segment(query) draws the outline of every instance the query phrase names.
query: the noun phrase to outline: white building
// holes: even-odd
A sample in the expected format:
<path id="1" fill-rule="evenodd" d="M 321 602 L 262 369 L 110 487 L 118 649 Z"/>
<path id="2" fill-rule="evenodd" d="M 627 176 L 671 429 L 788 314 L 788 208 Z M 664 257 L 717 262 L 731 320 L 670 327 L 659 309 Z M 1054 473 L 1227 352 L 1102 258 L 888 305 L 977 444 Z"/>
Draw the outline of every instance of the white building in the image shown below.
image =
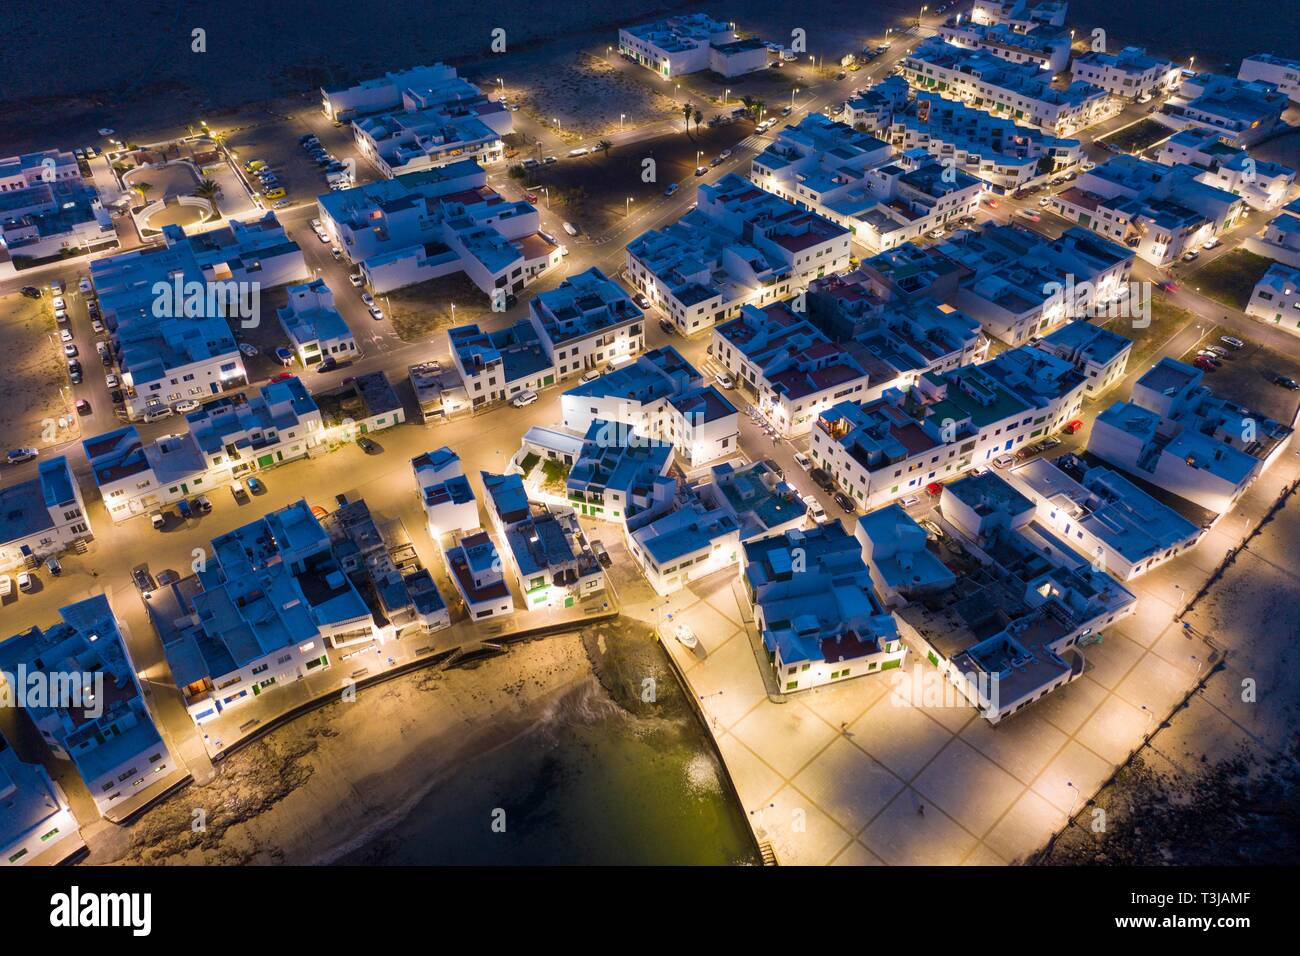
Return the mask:
<path id="1" fill-rule="evenodd" d="M 1031 460 L 1004 473 L 1008 483 L 1035 503 L 1038 523 L 1049 528 L 1078 555 L 1121 582 L 1130 580 L 1193 548 L 1207 531 L 1149 495 L 1118 473 L 1100 466 L 1090 468 L 1074 455 L 1054 460 L 1043 458 Z"/>
<path id="2" fill-rule="evenodd" d="M 1061 28 L 1065 25 L 1068 9 L 1067 0 L 1041 0 L 1037 3 L 1030 0 L 974 0 L 970 15 L 973 22 L 984 25 L 1006 24 L 1019 31 L 1024 32 L 1042 26 Z"/>
<path id="3" fill-rule="evenodd" d="M 529 203 L 507 201 L 488 185 L 486 171 L 471 159 L 321 195 L 318 199 L 318 213 L 325 231 L 347 256 L 374 292 L 379 293 L 463 271 L 503 311 L 523 288 L 563 258 L 560 245 L 541 233 L 537 210 Z"/>
<path id="4" fill-rule="evenodd" d="M 737 562 L 741 546 L 740 527 L 734 516 L 724 509 L 708 507 L 698 500 L 690 500 L 678 509 L 629 532 L 629 549 L 648 581 L 660 596 L 674 593 L 693 581 Z"/>
<path id="5" fill-rule="evenodd" d="M 25 481 L 10 484 L 0 490 L 0 572 L 32 567 L 47 557 L 58 554 L 93 537 L 91 525 L 78 484 L 65 457 L 59 456 L 39 462 L 37 477 Z"/>
<path id="6" fill-rule="evenodd" d="M 1300 268 L 1300 198 L 1297 198 L 1284 207 L 1266 226 L 1262 235 L 1247 236 L 1243 242 L 1243 247 L 1250 251 L 1290 266 L 1294 268 Z"/>
<path id="7" fill-rule="evenodd" d="M 381 628 L 333 553 L 330 537 L 302 499 L 212 540 L 210 558 L 197 576 L 150 593 L 145 600 L 187 711 L 197 726 L 331 666 L 328 649 L 353 646 L 384 637 Z"/>
<path id="8" fill-rule="evenodd" d="M 1069 363 L 1028 346 L 1006 351 L 990 362 L 941 374 L 926 373 L 915 388 L 886 390 L 882 398 L 860 405 L 846 400 L 823 412 L 813 430 L 809 453 L 814 464 L 828 472 L 841 490 L 853 500 L 860 510 L 872 510 L 902 496 L 919 494 L 972 468 L 988 466 L 994 459 L 1017 450 L 1022 444 L 1053 434 L 1076 416 L 1081 408 L 1084 378 Z"/>
<path id="9" fill-rule="evenodd" d="M 482 331 L 477 324 L 454 327 L 447 331 L 452 359 L 473 407 L 509 399 L 527 390 L 536 392 L 555 383 L 558 376 L 554 360 L 542 342 L 534 326 L 525 318 L 510 326 L 493 332 Z"/>
<path id="10" fill-rule="evenodd" d="M 736 452 L 739 448 L 739 413 L 735 406 L 714 386 L 704 384 L 703 376 L 670 345 L 642 355 L 636 362 L 569 389 L 560 397 L 564 426 L 575 434 L 585 434 L 597 420 L 610 423 L 646 440 L 673 445 L 677 455 L 689 468 Z"/>
<path id="11" fill-rule="evenodd" d="M 850 255 L 849 230 L 764 191 L 732 172 L 714 182 L 698 185 L 698 206 L 666 229 L 645 232 L 627 245 L 628 280 L 670 319 L 683 336 L 695 333 L 733 316 L 745 304 L 765 305 L 789 295 L 798 282 L 847 268 Z"/>
<path id="12" fill-rule="evenodd" d="M 323 424 L 318 406 L 297 377 L 264 385 L 251 399 L 241 395 L 217 400 L 186 416 L 187 431 L 143 442 L 135 426 L 128 425 L 82 441 L 84 451 L 108 514 L 115 522 L 148 513 L 182 499 L 206 493 L 283 462 L 305 457 L 323 440 Z"/>
<path id="13" fill-rule="evenodd" d="M 40 764 L 23 762 L 0 734 L 0 866 L 20 866 L 28 864 L 43 856 L 45 863 L 56 864 L 83 846 L 78 836 L 79 829 L 63 790 Z"/>
<path id="14" fill-rule="evenodd" d="M 1203 171 L 1196 175 L 1197 181 L 1241 196 L 1253 209 L 1274 210 L 1285 203 L 1295 182 L 1295 170 L 1281 164 L 1250 157 L 1245 149 L 1229 144 L 1218 131 L 1196 127 L 1180 131 L 1162 144 L 1155 158 L 1161 163 L 1170 166 L 1186 164 Z"/>
<path id="15" fill-rule="evenodd" d="M 101 594 L 59 609 L 62 621 L 45 630 L 35 627 L 0 643 L 0 671 L 9 690 L 23 683 L 19 673 L 43 681 L 46 687 L 66 689 L 52 698 L 29 699 L 23 708 L 56 758 L 71 761 L 102 814 L 138 796 L 181 766 L 160 736 L 145 701 L 116 618 L 106 596 Z"/>
<path id="16" fill-rule="evenodd" d="M 18 266 L 30 266 L 55 258 L 64 260 L 115 247 L 118 243 L 111 213 L 104 208 L 97 190 L 90 181 L 55 178 L 22 189 L 6 190 L 0 185 L 0 251 L 6 254 L 0 264 L 0 275 L 8 278 L 18 274 Z"/>
<path id="17" fill-rule="evenodd" d="M 494 542 L 486 530 L 477 529 L 469 533 L 456 535 L 457 543 L 444 554 L 452 579 L 466 607 L 470 619 L 474 621 L 513 614 L 515 610 L 513 599 L 504 577 L 502 560 Z"/>
<path id="18" fill-rule="evenodd" d="M 288 304 L 277 311 L 277 318 L 287 337 L 298 361 L 305 367 L 317 364 L 328 356 L 342 362 L 354 358 L 359 354 L 352 332 L 334 305 L 333 294 L 323 279 L 317 278 L 311 282 L 288 287 Z"/>
<path id="19" fill-rule="evenodd" d="M 602 566 L 583 539 L 572 508 L 555 509 L 529 501 L 521 474 L 497 475 L 481 472 L 491 517 L 499 539 L 506 542 L 525 605 L 530 610 L 572 606 L 604 589 L 605 579 Z"/>
<path id="20" fill-rule="evenodd" d="M 1269 82 L 1251 81 L 1210 73 L 1201 73 L 1184 80 L 1177 92 L 1163 107 L 1157 118 L 1175 128 L 1196 127 L 1211 129 L 1221 133 L 1234 145 L 1245 147 L 1255 144 L 1274 132 L 1281 122 L 1281 116 L 1288 106 L 1288 95 Z"/>
<path id="21" fill-rule="evenodd" d="M 477 502 L 463 470 L 459 457 L 446 446 L 416 457 L 411 462 L 418 495 L 425 509 L 428 532 L 435 544 L 440 544 L 444 535 L 474 529 L 479 526 Z"/>
<path id="22" fill-rule="evenodd" d="M 874 595 L 870 575 L 857 540 L 837 520 L 808 530 L 797 530 L 745 544 L 742 576 L 779 690 L 788 693 L 898 668 L 904 663 L 907 650 L 899 636 L 896 622 Z"/>
<path id="23" fill-rule="evenodd" d="M 1122 380 L 1132 351 L 1132 341 L 1108 328 L 1090 323 L 1085 319 L 1077 319 L 1063 325 L 1037 343 L 1037 348 L 1070 362 L 1085 376 L 1085 396 L 1090 399 L 1097 398 Z"/>
<path id="24" fill-rule="evenodd" d="M 934 37 L 916 46 L 901 62 L 902 74 L 915 89 L 957 99 L 1022 125 L 1034 126 L 1058 136 L 1066 136 L 1095 124 L 1113 114 L 1116 108 L 1109 92 L 1087 83 L 1073 82 L 1065 90 L 1053 87 L 1051 74 L 1033 64 L 1016 64 L 983 50 L 969 51 L 945 42 L 942 37 Z"/>
<path id="25" fill-rule="evenodd" d="M 739 39 L 732 23 L 716 20 L 704 12 L 673 16 L 657 21 L 619 29 L 619 53 L 666 79 L 706 70 L 728 78 L 766 68 L 768 64 L 768 50 L 758 38 Z"/>
<path id="26" fill-rule="evenodd" d="M 999 224 L 961 233 L 939 244 L 936 251 L 964 267 L 957 294 L 949 300 L 980 323 L 987 335 L 1011 345 L 1021 345 L 1076 317 L 1104 313 L 1130 294 L 1129 280 L 1135 256 L 1129 249 L 1078 228 L 1068 229 L 1055 241 L 1024 228 Z"/>
<path id="27" fill-rule="evenodd" d="M 586 371 L 603 369 L 610 363 L 621 362 L 635 357 L 641 352 L 645 341 L 644 315 L 619 285 L 610 279 L 596 266 L 568 277 L 555 289 L 540 292 L 529 301 L 529 318 L 543 345 L 551 354 L 560 378 Z"/>
<path id="28" fill-rule="evenodd" d="M 1285 330 L 1294 335 L 1300 335 L 1300 269 L 1275 262 L 1269 268 L 1255 286 L 1245 310 L 1247 314 Z"/>
<path id="29" fill-rule="evenodd" d="M 1113 54 L 1100 51 L 1090 51 L 1075 58 L 1071 65 L 1073 79 L 1104 89 L 1112 95 L 1134 100 L 1141 96 L 1157 97 L 1173 92 L 1182 81 L 1181 69 L 1177 64 L 1147 54 L 1144 48 L 1126 47 L 1118 53 Z"/>
<path id="30" fill-rule="evenodd" d="M 1214 395 L 1202 383 L 1202 370 L 1165 357 L 1135 383 L 1130 401 L 1115 403 L 1095 418 L 1089 437 L 1088 452 L 1130 473 L 1217 514 L 1228 512 L 1253 481 L 1291 444 L 1292 428 Z"/>
<path id="31" fill-rule="evenodd" d="M 1258 81 L 1274 85 L 1288 96 L 1293 103 L 1300 103 L 1300 60 L 1281 57 L 1265 53 L 1261 53 L 1242 59 L 1238 74 L 1238 79 L 1249 82 Z"/>
<path id="32" fill-rule="evenodd" d="M 866 369 L 846 349 L 834 344 L 806 318 L 792 311 L 787 301 L 760 309 L 747 305 L 738 317 L 714 328 L 710 351 L 713 359 L 727 370 L 778 433 L 787 438 L 807 434 L 820 412 L 841 400 L 862 400 L 871 382 Z"/>
<path id="33" fill-rule="evenodd" d="M 1026 31 L 1018 30 L 1008 23 L 984 24 L 971 20 L 966 22 L 946 23 L 938 27 L 938 33 L 950 44 L 966 49 L 981 50 L 1015 64 L 1031 64 L 1052 75 L 1059 73 L 1070 64 L 1071 34 L 1045 24 Z"/>
<path id="34" fill-rule="evenodd" d="M 247 384 L 247 375 L 231 329 L 232 323 L 255 325 L 260 321 L 261 291 L 309 278 L 310 273 L 300 248 L 292 241 L 271 211 L 262 218 L 251 222 L 230 221 L 220 229 L 187 236 L 181 226 L 164 226 L 162 244 L 132 250 L 91 263 L 90 275 L 110 337 L 111 354 L 119 369 L 128 413 L 133 419 L 184 400 L 199 399 Z"/>
<path id="35" fill-rule="evenodd" d="M 760 187 L 845 229 L 872 252 L 890 248 L 976 211 L 983 189 L 979 181 L 958 169 L 945 169 L 921 148 L 898 155 L 888 143 L 817 113 L 810 113 L 796 126 L 785 126 L 774 143 L 753 159 L 750 177 Z"/>
<path id="36" fill-rule="evenodd" d="M 1036 522 L 1035 504 L 991 471 L 946 485 L 941 496 L 942 522 L 949 533 L 959 536 L 964 554 L 957 560 L 959 569 L 950 587 L 895 610 L 901 636 L 942 671 L 960 697 L 978 709 L 986 720 L 994 725 L 1081 676 L 1086 668 L 1083 647 L 1104 629 L 1134 613 L 1137 597 L 1113 578 L 1081 559 L 1047 528 Z"/>
<path id="37" fill-rule="evenodd" d="M 1052 196 L 1051 209 L 1059 215 L 1113 241 L 1131 247 L 1139 257 L 1155 265 L 1166 265 L 1179 259 L 1185 252 L 1198 249 L 1209 239 L 1233 228 L 1246 212 L 1246 202 L 1236 194 L 1200 181 L 1203 170 L 1186 164 L 1167 166 L 1128 155 L 1119 155 L 1083 174 L 1068 188 Z"/>
<path id="38" fill-rule="evenodd" d="M 886 134 L 895 148 L 904 151 L 920 148 L 941 163 L 955 163 L 955 168 L 1003 192 L 1009 192 L 1076 166 L 1087 156 L 1079 140 L 1061 138 L 931 93 L 918 93 L 910 110 L 896 112 Z"/>

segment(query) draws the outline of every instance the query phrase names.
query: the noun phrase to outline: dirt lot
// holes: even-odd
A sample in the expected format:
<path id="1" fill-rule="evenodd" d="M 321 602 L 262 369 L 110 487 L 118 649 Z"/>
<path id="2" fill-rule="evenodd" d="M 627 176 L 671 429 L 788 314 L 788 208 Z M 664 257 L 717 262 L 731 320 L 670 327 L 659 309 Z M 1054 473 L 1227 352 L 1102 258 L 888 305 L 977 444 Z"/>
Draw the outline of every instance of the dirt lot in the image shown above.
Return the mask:
<path id="1" fill-rule="evenodd" d="M 1187 274 L 1183 281 L 1208 297 L 1235 309 L 1244 309 L 1249 300 L 1255 285 L 1272 264 L 1271 260 L 1241 249 L 1237 249 L 1223 255 L 1201 268 Z"/>
<path id="2" fill-rule="evenodd" d="M 1138 153 L 1171 136 L 1174 130 L 1152 119 L 1143 119 L 1097 142 L 1113 145 L 1126 152 Z"/>
<path id="3" fill-rule="evenodd" d="M 560 117 L 563 123 L 561 134 L 566 140 L 577 141 L 604 136 L 619 130 L 621 114 L 627 129 L 673 117 L 677 110 L 673 85 L 656 81 L 653 75 L 646 71 L 647 82 L 643 82 L 605 57 L 580 52 L 544 71 L 535 71 L 526 76 L 512 77 L 506 90 L 508 99 L 519 99 L 522 112 L 541 124 L 552 126 L 554 117 Z"/>
<path id="4" fill-rule="evenodd" d="M 0 315 L 9 365 L 0 387 L 0 398 L 4 411 L 0 421 L 0 448 L 7 449 L 29 446 L 43 448 L 79 438 L 79 427 L 70 403 L 70 385 L 49 295 L 35 301 L 14 293 L 0 298 Z M 60 417 L 65 421 L 65 427 L 58 427 Z M 92 349 L 89 361 L 96 361 Z"/>
<path id="5" fill-rule="evenodd" d="M 567 218 L 583 224 L 589 233 L 597 234 L 624 217 L 628 196 L 636 204 L 661 196 L 669 183 L 691 181 L 697 161 L 705 165 L 722 150 L 733 147 L 753 132 L 753 122 L 741 120 L 731 124 L 714 128 L 702 127 L 687 134 L 677 133 L 611 148 L 608 153 L 600 152 L 527 171 L 524 182 L 528 188 L 548 187 L 552 206 Z M 656 181 L 648 183 L 642 180 L 643 160 L 653 158 L 656 164 Z M 547 197 L 538 195 L 544 205 Z"/>
<path id="6" fill-rule="evenodd" d="M 494 316 L 484 295 L 462 272 L 399 289 L 383 297 L 387 302 L 386 311 L 399 338 L 406 342 L 423 342 L 434 341 L 441 345 L 446 343 L 445 332 L 450 327 L 489 320 Z"/>

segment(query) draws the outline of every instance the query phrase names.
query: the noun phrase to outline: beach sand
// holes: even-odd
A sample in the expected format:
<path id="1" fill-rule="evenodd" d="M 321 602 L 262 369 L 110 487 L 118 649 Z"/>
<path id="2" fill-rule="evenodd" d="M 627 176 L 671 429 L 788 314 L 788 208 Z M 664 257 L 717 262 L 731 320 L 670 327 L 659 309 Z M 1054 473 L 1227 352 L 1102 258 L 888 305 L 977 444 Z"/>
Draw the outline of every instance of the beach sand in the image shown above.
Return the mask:
<path id="1" fill-rule="evenodd" d="M 334 702 L 280 728 L 224 760 L 210 784 L 192 786 L 153 809 L 136 822 L 92 840 L 88 863 L 217 865 L 327 862 L 385 827 L 440 781 L 526 732 L 569 693 L 595 679 L 579 635 L 570 634 L 514 646 L 507 655 L 468 668 L 415 672 L 360 692 L 355 703 Z"/>

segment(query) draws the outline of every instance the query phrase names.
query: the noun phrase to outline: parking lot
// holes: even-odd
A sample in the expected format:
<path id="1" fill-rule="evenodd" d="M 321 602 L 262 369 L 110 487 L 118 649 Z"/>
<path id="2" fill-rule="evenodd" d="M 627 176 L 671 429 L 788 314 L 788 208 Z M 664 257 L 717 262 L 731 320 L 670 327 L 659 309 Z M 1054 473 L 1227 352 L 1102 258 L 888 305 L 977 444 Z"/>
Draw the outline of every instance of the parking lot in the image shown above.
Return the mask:
<path id="1" fill-rule="evenodd" d="M 6 411 L 0 424 L 0 445 L 5 449 L 28 447 L 42 448 L 78 438 L 81 428 L 74 407 L 74 394 L 68 375 L 60 331 L 70 326 L 56 324 L 48 283 L 40 282 L 41 298 L 35 299 L 15 293 L 0 297 L 0 318 L 6 329 L 6 373 L 0 386 L 0 398 Z M 86 338 L 83 334 L 77 349 L 84 353 Z"/>

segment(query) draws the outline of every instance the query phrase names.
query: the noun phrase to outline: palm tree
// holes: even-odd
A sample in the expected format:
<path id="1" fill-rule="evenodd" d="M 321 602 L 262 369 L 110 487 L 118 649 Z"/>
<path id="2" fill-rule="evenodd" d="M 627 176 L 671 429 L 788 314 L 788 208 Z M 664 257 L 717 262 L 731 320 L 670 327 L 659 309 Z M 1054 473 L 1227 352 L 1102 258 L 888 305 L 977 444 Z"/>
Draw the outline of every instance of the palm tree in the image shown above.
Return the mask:
<path id="1" fill-rule="evenodd" d="M 683 104 L 682 111 L 685 123 L 685 130 L 689 135 L 690 129 L 690 123 L 694 110 L 691 104 L 687 103 Z"/>
<path id="2" fill-rule="evenodd" d="M 612 142 L 607 139 L 602 139 L 596 144 L 596 148 L 604 153 L 607 159 L 609 151 L 612 147 Z"/>
<path id="3" fill-rule="evenodd" d="M 144 205 L 148 192 L 154 188 L 150 182 L 141 182 L 133 184 L 131 188 L 134 192 L 138 193 L 141 199 L 141 204 Z"/>
<path id="4" fill-rule="evenodd" d="M 693 117 L 696 129 L 698 133 L 698 127 L 703 118 L 701 111 L 697 107 L 693 112 Z"/>
<path id="5" fill-rule="evenodd" d="M 197 197 L 213 201 L 221 191 L 220 185 L 214 181 L 209 179 L 204 179 L 198 183 L 194 190 L 193 194 Z"/>

